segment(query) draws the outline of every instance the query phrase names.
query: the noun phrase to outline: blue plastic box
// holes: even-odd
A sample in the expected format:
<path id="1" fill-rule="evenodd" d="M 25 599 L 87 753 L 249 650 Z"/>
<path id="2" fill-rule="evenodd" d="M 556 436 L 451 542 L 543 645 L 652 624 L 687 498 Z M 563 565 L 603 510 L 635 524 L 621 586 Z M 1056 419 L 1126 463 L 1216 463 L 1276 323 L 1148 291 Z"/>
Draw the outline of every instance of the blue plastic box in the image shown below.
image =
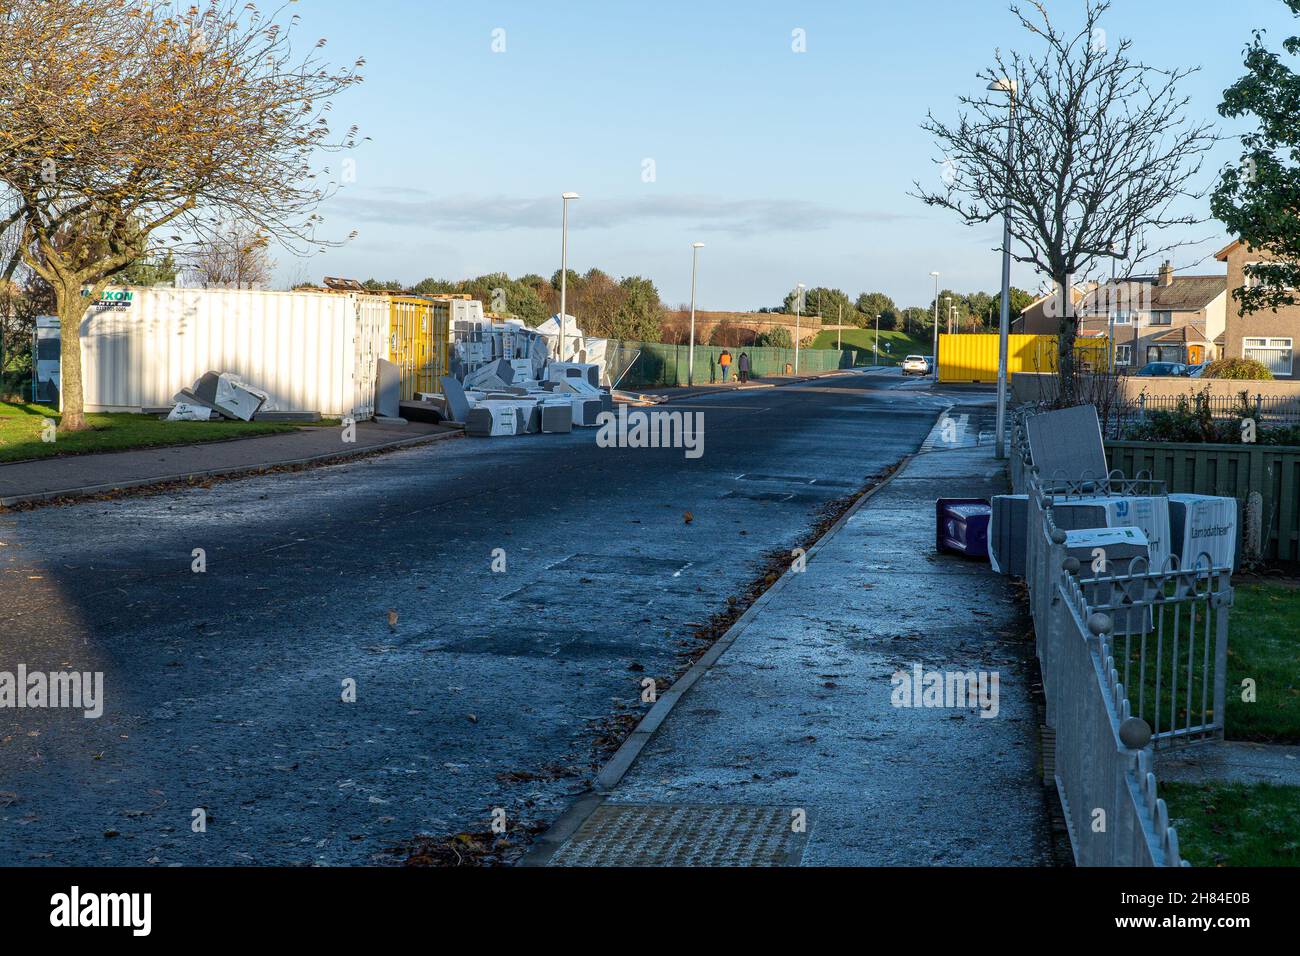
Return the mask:
<path id="1" fill-rule="evenodd" d="M 953 498 L 941 498 L 936 501 L 936 549 L 940 552 L 948 552 L 984 560 L 988 560 L 988 537 L 992 511 L 990 502 L 985 499 Z"/>

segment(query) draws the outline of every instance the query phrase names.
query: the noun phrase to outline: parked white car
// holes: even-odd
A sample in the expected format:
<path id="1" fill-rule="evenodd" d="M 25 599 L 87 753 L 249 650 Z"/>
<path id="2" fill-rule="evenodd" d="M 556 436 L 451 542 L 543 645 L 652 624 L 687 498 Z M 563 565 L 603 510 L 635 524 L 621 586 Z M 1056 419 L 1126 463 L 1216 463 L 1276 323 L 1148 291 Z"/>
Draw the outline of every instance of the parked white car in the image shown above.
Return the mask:
<path id="1" fill-rule="evenodd" d="M 902 363 L 902 375 L 916 374 L 924 376 L 929 374 L 931 370 L 930 362 L 927 357 L 919 355 L 907 355 Z"/>

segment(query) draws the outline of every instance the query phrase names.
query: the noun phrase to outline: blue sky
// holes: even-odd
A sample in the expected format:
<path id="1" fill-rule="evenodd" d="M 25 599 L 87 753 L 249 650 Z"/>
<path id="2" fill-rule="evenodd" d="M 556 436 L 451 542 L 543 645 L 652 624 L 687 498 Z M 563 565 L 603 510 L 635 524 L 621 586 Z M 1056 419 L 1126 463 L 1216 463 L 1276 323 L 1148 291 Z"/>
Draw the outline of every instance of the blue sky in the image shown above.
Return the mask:
<path id="1" fill-rule="evenodd" d="M 560 265 L 560 192 L 582 193 L 570 212 L 570 267 L 649 276 L 670 305 L 689 298 L 691 241 L 702 240 L 699 307 L 741 310 L 778 303 L 795 282 L 888 292 L 902 305 L 928 303 L 934 269 L 946 288 L 992 290 L 999 284 L 998 227 L 970 228 L 906 195 L 914 179 L 937 182 L 936 149 L 919 125 L 929 108 L 945 119 L 955 114 L 957 94 L 973 90 L 994 49 L 1030 43 L 1001 0 L 934 0 L 930 2 L 621 2 L 418 2 L 414 0 L 300 0 L 302 39 L 324 36 L 336 64 L 366 56 L 366 82 L 339 97 L 333 116 L 371 138 L 353 154 L 357 179 L 323 210 L 336 236 L 358 229 L 356 240 L 306 261 L 280 254 L 280 281 L 318 280 L 323 275 L 389 279 L 458 278 L 494 271 L 552 273 Z M 1241 52 L 1255 27 L 1266 27 L 1274 45 L 1299 26 L 1279 0 L 1116 0 L 1103 25 L 1109 37 L 1130 37 L 1139 58 L 1158 67 L 1201 65 L 1204 70 L 1184 83 L 1194 117 L 1216 120 L 1227 134 L 1239 129 L 1216 117 L 1221 90 L 1241 74 Z M 1175 260 L 1186 272 L 1222 271 L 1209 256 L 1226 238 L 1210 222 L 1190 235 L 1213 237 Z M 1047 0 L 1053 15 L 1076 23 L 1082 0 Z M 1031 270 L 1017 267 L 1012 282 L 1032 290 L 1040 283 Z M 1232 141 L 1221 144 L 1211 169 L 1236 157 Z M 806 53 L 792 52 L 794 29 L 806 31 Z M 646 160 L 653 160 L 654 182 L 645 181 Z"/>

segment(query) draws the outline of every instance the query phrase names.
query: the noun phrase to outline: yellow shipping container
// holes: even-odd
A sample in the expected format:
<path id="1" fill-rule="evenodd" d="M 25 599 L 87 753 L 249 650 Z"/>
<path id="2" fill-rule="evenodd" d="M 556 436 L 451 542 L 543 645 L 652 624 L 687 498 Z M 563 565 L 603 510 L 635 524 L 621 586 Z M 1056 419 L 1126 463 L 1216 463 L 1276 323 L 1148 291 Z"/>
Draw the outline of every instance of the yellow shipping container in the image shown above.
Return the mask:
<path id="1" fill-rule="evenodd" d="M 991 333 L 981 334 L 940 334 L 939 339 L 939 381 L 997 383 L 999 335 Z M 1057 368 L 1057 335 L 1012 334 L 1008 336 L 1008 375 L 1020 372 L 1054 372 Z M 1110 351 L 1107 337 L 1076 339 L 1075 354 L 1080 366 L 1104 367 L 1108 365 Z"/>
<path id="2" fill-rule="evenodd" d="M 449 312 L 447 303 L 412 297 L 393 297 L 390 301 L 390 327 L 389 360 L 399 367 L 402 400 L 412 400 L 417 392 L 441 392 L 440 378 L 448 373 L 449 353 Z"/>

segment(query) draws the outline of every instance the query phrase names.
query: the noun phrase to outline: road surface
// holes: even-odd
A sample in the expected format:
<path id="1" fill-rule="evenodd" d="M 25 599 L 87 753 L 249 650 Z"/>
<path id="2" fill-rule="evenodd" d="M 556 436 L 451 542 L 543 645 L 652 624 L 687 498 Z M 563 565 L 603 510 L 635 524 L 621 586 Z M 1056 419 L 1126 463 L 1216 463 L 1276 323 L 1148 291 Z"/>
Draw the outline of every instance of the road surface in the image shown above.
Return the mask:
<path id="1" fill-rule="evenodd" d="M 66 709 L 0 709 L 0 864 L 346 865 L 388 860 L 383 851 L 415 836 L 487 830 L 498 808 L 512 825 L 546 823 L 586 784 L 605 753 L 592 745 L 614 715 L 639 715 L 642 679 L 671 676 L 695 642 L 693 632 L 756 575 L 765 553 L 800 542 L 825 506 L 919 446 L 942 409 L 955 401 L 890 373 L 840 375 L 797 386 L 702 397 L 664 407 L 704 415 L 704 454 L 693 461 L 680 449 L 600 448 L 591 429 L 564 436 L 452 441 L 339 466 L 183 491 L 0 515 L 0 670 L 103 672 L 104 714 L 96 720 Z M 196 574 L 194 549 L 202 549 L 207 569 Z"/>

